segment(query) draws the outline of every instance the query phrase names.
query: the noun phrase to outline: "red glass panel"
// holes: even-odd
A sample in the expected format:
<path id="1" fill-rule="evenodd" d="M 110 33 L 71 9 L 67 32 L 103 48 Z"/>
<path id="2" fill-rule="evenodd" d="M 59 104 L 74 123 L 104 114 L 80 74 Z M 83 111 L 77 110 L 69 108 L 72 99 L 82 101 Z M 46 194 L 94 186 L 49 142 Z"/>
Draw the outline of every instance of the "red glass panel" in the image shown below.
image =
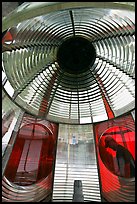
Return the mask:
<path id="1" fill-rule="evenodd" d="M 50 124 L 47 122 L 46 126 L 40 123 L 35 123 L 23 125 L 19 132 L 18 133 L 16 141 L 12 152 L 6 168 L 5 175 L 9 180 L 17 184 L 22 185 L 30 185 L 37 182 L 41 179 L 45 178 L 51 173 L 53 169 L 52 168 L 54 161 L 55 157 L 54 152 L 55 152 L 55 148 L 57 132 L 57 125 L 52 123 Z"/>
<path id="2" fill-rule="evenodd" d="M 127 178 L 134 177 L 135 170 L 134 169 L 135 164 L 134 159 L 135 155 L 134 154 L 134 132 L 124 127 L 121 127 L 115 126 L 111 128 L 110 128 L 104 132 L 102 136 L 100 137 L 99 148 L 100 156 L 103 162 L 107 168 L 115 174 L 120 176 L 127 177 Z"/>
<path id="3" fill-rule="evenodd" d="M 14 151 L 12 151 L 12 153 L 8 162 L 8 163 L 5 173 L 6 177 L 11 181 L 14 182 L 16 175 L 17 170 L 20 160 L 23 149 L 24 144 L 24 140 L 22 139 L 17 138 L 16 142 L 14 146 Z"/>
<path id="4" fill-rule="evenodd" d="M 101 192 L 103 197 L 110 202 L 115 202 L 120 201 L 122 202 L 129 201 L 133 202 L 134 198 L 135 190 L 135 179 L 133 174 L 132 176 L 128 165 L 129 164 L 125 165 L 125 169 L 124 171 L 125 175 L 118 175 L 118 171 L 116 172 L 117 165 L 116 152 L 112 148 L 108 147 L 105 148 L 105 138 L 108 137 L 112 138 L 120 145 L 130 153 L 131 157 L 135 160 L 135 123 L 131 115 L 130 114 L 122 117 L 119 117 L 105 122 L 94 124 L 94 129 L 97 149 L 97 153 L 99 169 L 100 176 L 101 182 L 101 188 L 102 192 Z M 134 172 L 135 174 L 135 169 Z"/>

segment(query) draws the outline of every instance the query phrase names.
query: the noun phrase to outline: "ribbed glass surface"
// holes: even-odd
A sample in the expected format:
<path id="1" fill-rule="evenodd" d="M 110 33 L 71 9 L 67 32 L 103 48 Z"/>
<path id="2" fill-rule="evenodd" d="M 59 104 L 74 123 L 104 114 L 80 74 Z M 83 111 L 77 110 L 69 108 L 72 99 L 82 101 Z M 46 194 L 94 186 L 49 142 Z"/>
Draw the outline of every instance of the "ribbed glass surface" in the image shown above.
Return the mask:
<path id="1" fill-rule="evenodd" d="M 11 41 L 6 41 L 6 36 L 3 42 L 3 55 L 2 53 L 3 69 L 14 92 L 11 97 L 17 104 L 33 115 L 42 117 L 52 121 L 77 124 L 98 122 L 113 118 L 133 109 L 135 105 L 134 103 L 135 93 L 135 39 L 134 10 L 134 6 L 129 5 L 129 11 L 126 4 L 121 5 L 117 3 L 110 3 L 111 7 L 107 6 L 107 3 L 103 6 L 100 1 L 100 7 L 89 3 L 84 6 L 79 2 L 70 2 L 70 4 L 57 2 L 50 5 L 49 10 L 45 15 L 43 14 L 45 6 L 41 7 L 39 3 L 30 6 L 30 12 L 34 12 L 36 8 L 39 15 L 31 14 L 36 16 L 30 19 L 24 4 L 23 16 L 21 22 L 13 24 L 11 19 L 11 25 L 8 29 L 12 37 Z M 93 65 L 88 67 L 83 73 L 70 73 L 65 69 L 61 69 L 57 56 L 58 51 L 63 42 L 72 37 L 77 36 L 87 39 L 93 46 L 96 53 L 96 57 Z M 8 88 L 4 84 L 4 88 L 9 92 Z M 40 16 L 40 8 L 43 9 Z M 14 18 L 18 15 L 14 14 Z"/>
<path id="2" fill-rule="evenodd" d="M 93 125 L 71 125 L 59 124 L 59 131 L 57 145 L 57 150 L 55 168 L 55 172 L 53 188 L 53 199 L 52 197 L 53 202 L 73 202 L 74 186 L 74 180 L 81 180 L 82 184 L 82 189 L 84 198 L 84 202 L 88 202 L 92 201 L 101 202 L 99 179 L 97 165 L 96 157 L 95 146 L 93 131 Z"/>

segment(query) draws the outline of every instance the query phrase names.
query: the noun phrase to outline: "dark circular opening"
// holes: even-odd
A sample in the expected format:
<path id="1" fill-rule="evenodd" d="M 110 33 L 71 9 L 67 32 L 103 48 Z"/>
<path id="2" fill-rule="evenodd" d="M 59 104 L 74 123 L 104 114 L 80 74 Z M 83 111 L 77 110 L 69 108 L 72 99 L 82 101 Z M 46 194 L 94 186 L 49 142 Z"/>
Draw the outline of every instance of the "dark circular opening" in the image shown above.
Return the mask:
<path id="1" fill-rule="evenodd" d="M 75 74 L 84 72 L 90 68 L 94 63 L 96 58 L 96 52 L 94 47 L 90 41 L 82 37 L 76 37 L 78 36 L 74 37 L 73 37 L 66 40 L 60 45 L 57 54 L 57 59 L 58 63 L 61 68 L 62 69 L 69 73 L 71 73 Z"/>

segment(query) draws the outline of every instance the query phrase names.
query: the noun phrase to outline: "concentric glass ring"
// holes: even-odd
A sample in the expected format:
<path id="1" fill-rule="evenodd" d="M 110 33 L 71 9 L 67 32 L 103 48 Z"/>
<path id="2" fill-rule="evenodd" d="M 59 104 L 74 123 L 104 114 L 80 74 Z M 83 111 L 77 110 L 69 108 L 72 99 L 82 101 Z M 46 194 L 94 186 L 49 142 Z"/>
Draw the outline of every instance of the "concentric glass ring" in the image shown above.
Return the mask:
<path id="1" fill-rule="evenodd" d="M 8 81 L 13 91 L 11 97 L 13 101 L 27 112 L 38 117 L 42 117 L 55 122 L 76 124 L 91 123 L 107 120 L 121 115 L 135 108 L 135 37 L 134 10 L 131 4 L 128 9 L 127 4 L 125 7 L 120 5 L 118 10 L 118 3 L 106 4 L 104 7 L 100 2 L 100 7 L 89 3 L 85 6 L 81 3 L 70 2 L 68 3 L 52 3 L 49 8 L 49 12 L 43 13 L 45 7 L 40 4 L 30 6 L 30 12 L 36 10 L 39 14 L 32 14 L 36 17 L 26 17 L 25 14 L 30 5 L 24 4 L 24 8 L 20 12 L 24 13 L 24 19 L 20 17 L 22 20 L 14 25 L 11 19 L 11 24 L 3 38 L 3 52 L 2 56 L 3 64 L 3 71 L 6 75 Z M 96 55 L 94 62 L 88 68 L 81 72 L 76 73 L 72 73 L 65 69 L 61 69 L 57 56 L 58 50 L 62 43 L 73 36 L 87 39 L 93 45 Z M 8 32 L 12 37 L 10 41 L 5 40 Z M 9 25 L 10 23 L 7 18 L 4 25 Z M 14 18 L 19 14 L 13 14 Z M 75 68 L 79 71 L 79 66 Z M 8 92 L 5 85 L 4 89 Z"/>

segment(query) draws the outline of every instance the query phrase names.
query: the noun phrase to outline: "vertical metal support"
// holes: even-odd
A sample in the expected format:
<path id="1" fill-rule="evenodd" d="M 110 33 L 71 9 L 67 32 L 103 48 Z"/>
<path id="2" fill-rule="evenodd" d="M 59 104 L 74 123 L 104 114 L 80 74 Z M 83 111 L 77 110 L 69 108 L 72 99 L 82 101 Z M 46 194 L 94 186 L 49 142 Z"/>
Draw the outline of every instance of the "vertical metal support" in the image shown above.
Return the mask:
<path id="1" fill-rule="evenodd" d="M 80 180 L 74 180 L 74 191 L 73 198 L 72 202 L 84 202 L 84 199 L 82 185 L 82 181 Z"/>
<path id="2" fill-rule="evenodd" d="M 99 182 L 100 190 L 101 203 L 103 199 L 102 194 L 102 184 L 101 179 L 100 172 L 99 168 L 100 170 L 99 166 L 98 155 L 96 141 L 96 135 L 95 128 L 95 124 L 93 124 L 93 129 L 94 141 L 96 156 L 97 167 L 98 173 Z"/>
<path id="3" fill-rule="evenodd" d="M 134 121 L 135 123 L 135 110 L 131 111 L 131 114 Z"/>
<path id="4" fill-rule="evenodd" d="M 4 87 L 7 81 L 7 77 L 5 77 L 2 82 L 2 86 Z"/>
<path id="5" fill-rule="evenodd" d="M 68 178 L 68 170 L 69 166 L 70 152 L 70 142 L 69 144 L 70 140 L 70 125 L 67 125 L 68 129 L 68 142 L 67 146 L 68 144 L 67 148 L 68 146 L 67 153 L 67 160 L 66 173 L 66 181 Z"/>
<path id="6" fill-rule="evenodd" d="M 74 20 L 72 11 L 70 10 L 69 12 L 71 20 L 73 32 L 73 36 L 75 37 L 75 31 Z"/>
<path id="7" fill-rule="evenodd" d="M 11 136 L 9 143 L 4 153 L 2 160 L 2 178 L 4 175 L 4 173 L 9 160 L 11 154 L 13 149 L 14 144 L 15 144 L 17 133 L 21 124 L 24 113 L 22 110 L 19 112 L 18 118 L 17 116 L 17 120 L 16 122 L 12 133 Z"/>
<path id="8" fill-rule="evenodd" d="M 54 183 L 55 173 L 56 161 L 57 149 L 58 145 L 57 147 L 58 143 L 58 139 L 59 131 L 59 124 L 56 125 L 58 126 L 57 129 L 56 138 L 54 152 L 54 160 L 52 168 L 52 173 L 53 171 L 52 176 L 52 191 L 51 198 L 51 202 L 53 202 L 53 193 Z"/>

